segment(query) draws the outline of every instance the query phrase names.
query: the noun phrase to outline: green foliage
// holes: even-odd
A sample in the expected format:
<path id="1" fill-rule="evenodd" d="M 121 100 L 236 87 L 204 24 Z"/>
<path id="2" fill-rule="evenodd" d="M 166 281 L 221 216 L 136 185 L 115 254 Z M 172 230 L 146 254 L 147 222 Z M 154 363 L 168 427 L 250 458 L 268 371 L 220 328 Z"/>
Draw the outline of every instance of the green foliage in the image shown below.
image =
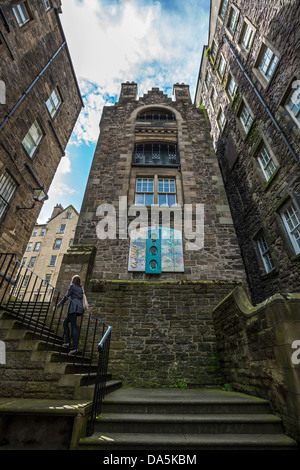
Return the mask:
<path id="1" fill-rule="evenodd" d="M 232 385 L 230 383 L 226 383 L 222 388 L 223 391 L 231 392 L 232 390 Z"/>
<path id="2" fill-rule="evenodd" d="M 186 389 L 188 387 L 186 379 L 182 379 L 184 380 L 182 381 L 179 379 L 177 379 L 177 380 L 173 387 L 175 388 L 182 389 Z"/>

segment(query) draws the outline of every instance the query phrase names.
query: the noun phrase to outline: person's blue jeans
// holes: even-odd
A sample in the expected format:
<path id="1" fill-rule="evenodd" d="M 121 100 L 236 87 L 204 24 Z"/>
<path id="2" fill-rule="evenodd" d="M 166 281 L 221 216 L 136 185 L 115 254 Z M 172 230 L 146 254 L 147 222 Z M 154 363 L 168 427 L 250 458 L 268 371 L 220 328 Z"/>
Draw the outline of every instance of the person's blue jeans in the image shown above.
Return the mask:
<path id="1" fill-rule="evenodd" d="M 70 337 L 69 324 L 70 322 L 71 330 L 71 334 L 73 346 L 74 349 L 77 349 L 78 345 L 77 325 L 76 323 L 77 317 L 76 313 L 71 313 L 73 314 L 68 314 L 64 321 L 63 320 L 63 325 L 65 333 L 65 341 L 66 343 L 70 343 Z"/>

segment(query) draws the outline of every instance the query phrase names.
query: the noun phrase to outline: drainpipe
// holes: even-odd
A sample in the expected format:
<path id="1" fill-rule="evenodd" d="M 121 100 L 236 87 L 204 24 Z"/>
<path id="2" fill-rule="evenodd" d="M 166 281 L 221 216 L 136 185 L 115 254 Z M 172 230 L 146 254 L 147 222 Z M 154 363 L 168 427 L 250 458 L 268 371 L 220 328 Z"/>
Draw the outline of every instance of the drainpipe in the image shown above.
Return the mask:
<path id="1" fill-rule="evenodd" d="M 271 119 L 276 128 L 280 134 L 292 155 L 298 165 L 300 164 L 300 161 L 298 156 L 293 149 L 290 144 L 285 135 L 278 124 L 271 112 L 269 108 L 266 104 L 249 76 L 246 71 L 239 59 L 226 35 L 224 33 L 223 37 L 228 45 L 237 63 L 257 96 Z"/>
<path id="2" fill-rule="evenodd" d="M 54 8 L 54 10 L 57 20 L 61 35 L 64 42 L 66 46 L 66 50 L 68 57 L 70 65 L 74 79 L 75 83 L 78 93 L 82 106 L 83 107 L 85 107 L 83 101 L 77 79 L 76 74 L 74 69 L 73 64 L 69 50 L 64 32 L 59 15 L 59 12 L 57 8 Z"/>
<path id="3" fill-rule="evenodd" d="M 4 126 L 5 126 L 9 119 L 14 113 L 27 96 L 33 87 L 40 78 L 48 68 L 53 61 L 62 49 L 66 46 L 66 42 L 64 42 L 59 48 L 56 53 L 55 53 L 47 64 L 40 73 L 35 79 L 29 87 L 24 93 L 17 103 L 9 113 L 4 120 L 0 126 L 0 131 L 3 130 Z"/>

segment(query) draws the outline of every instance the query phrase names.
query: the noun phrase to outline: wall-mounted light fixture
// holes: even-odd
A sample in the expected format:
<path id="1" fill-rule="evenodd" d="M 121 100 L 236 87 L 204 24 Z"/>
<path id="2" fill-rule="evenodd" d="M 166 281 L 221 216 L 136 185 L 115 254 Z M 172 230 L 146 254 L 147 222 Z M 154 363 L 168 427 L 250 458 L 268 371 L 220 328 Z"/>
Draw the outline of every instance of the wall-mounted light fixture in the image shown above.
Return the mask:
<path id="1" fill-rule="evenodd" d="M 45 190 L 43 185 L 40 184 L 33 171 L 29 164 L 25 161 L 24 165 L 30 172 L 32 176 L 37 184 L 38 188 L 32 188 L 34 201 L 31 207 L 24 207 L 16 206 L 17 211 L 18 210 L 24 210 L 28 209 L 30 210 L 34 208 L 37 201 L 38 202 L 43 202 L 49 198 L 49 197 Z"/>
<path id="2" fill-rule="evenodd" d="M 44 189 L 44 187 L 39 187 L 41 188 L 33 188 L 33 197 L 34 201 L 31 207 L 24 207 L 16 206 L 17 211 L 18 210 L 33 209 L 35 206 L 36 202 L 43 202 L 48 199 L 48 196 Z"/>

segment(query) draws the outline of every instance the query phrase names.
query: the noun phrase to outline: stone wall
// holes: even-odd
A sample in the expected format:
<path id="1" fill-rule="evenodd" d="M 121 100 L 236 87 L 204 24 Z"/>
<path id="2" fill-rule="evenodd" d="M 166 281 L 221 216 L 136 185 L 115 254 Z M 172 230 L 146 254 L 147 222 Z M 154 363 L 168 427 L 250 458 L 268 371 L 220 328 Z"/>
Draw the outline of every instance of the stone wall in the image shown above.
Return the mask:
<path id="1" fill-rule="evenodd" d="M 1 31 L 5 37 L 0 44 L 0 78 L 6 85 L 6 99 L 4 104 L 0 104 L 0 174 L 8 172 L 18 186 L 1 218 L 0 231 L 0 252 L 15 252 L 19 258 L 23 255 L 36 220 L 42 205 L 38 202 L 32 210 L 17 210 L 16 207 L 31 207 L 34 201 L 32 188 L 37 188 L 41 185 L 48 191 L 77 119 L 83 105 L 59 18 L 54 7 L 61 2 L 53 2 L 50 9 L 46 11 L 44 2 L 36 1 L 27 2 L 31 19 L 20 28 L 12 10 L 13 2 L 6 0 L 1 2 L 1 8 L 7 22 L 7 29 L 1 24 Z M 42 132 L 42 138 L 32 157 L 25 151 L 22 142 L 30 127 L 37 120 Z M 51 119 L 46 103 L 53 91 L 57 86 L 62 102 L 55 116 Z M 24 164 L 30 165 L 31 171 Z"/>
<path id="2" fill-rule="evenodd" d="M 278 292 L 298 292 L 300 287 L 299 270 L 299 258 L 294 251 L 280 216 L 280 211 L 285 203 L 292 200 L 300 212 L 299 199 L 300 189 L 299 182 L 300 128 L 286 108 L 286 104 L 294 83 L 299 76 L 299 2 L 295 1 L 288 2 L 252 0 L 247 2 L 229 2 L 224 20 L 218 16 L 220 1 L 214 3 L 211 18 L 209 43 L 203 54 L 196 99 L 197 106 L 203 103 L 211 124 L 211 134 L 215 144 L 217 157 L 220 163 L 226 191 L 245 265 L 254 304 L 259 302 Z M 279 56 L 279 62 L 270 81 L 266 84 L 259 72 L 258 61 L 264 42 Z M 263 232 L 270 248 L 275 268 L 267 274 L 259 255 L 256 239 L 257 235 Z M 265 145 L 278 169 L 271 179 L 267 182 L 257 158 L 263 145 Z M 292 148 L 298 157 L 298 163 L 238 64 L 234 56 L 234 52 Z M 249 22 L 254 31 L 254 38 L 250 49 L 247 54 L 241 44 L 242 29 L 245 21 Z M 244 101 L 255 122 L 247 134 L 240 120 L 241 106 Z M 234 34 L 230 34 L 227 27 L 231 5 L 237 6 L 238 18 Z M 233 100 L 227 90 L 230 74 L 235 80 L 237 87 Z M 221 131 L 216 118 L 221 107 L 226 117 L 226 127 Z M 223 78 L 218 72 L 218 65 L 222 53 L 226 66 Z M 213 39 L 218 47 L 216 58 L 211 56 Z M 216 106 L 212 106 L 211 95 L 214 87 L 217 94 Z M 208 87 L 205 80 L 207 70 L 212 76 Z M 224 33 L 231 45 L 231 50 L 224 38 Z"/>
<path id="3" fill-rule="evenodd" d="M 190 387 L 203 386 L 218 386 L 224 383 L 218 360 L 216 339 L 211 314 L 212 309 L 238 284 L 233 282 L 204 281 L 200 282 L 184 281 L 179 282 L 171 281 L 150 282 L 146 281 L 113 281 L 91 279 L 90 288 L 87 294 L 92 313 L 109 325 L 113 327 L 110 351 L 109 370 L 115 378 L 123 380 L 125 384 L 139 387 L 172 386 L 185 381 Z"/>
<path id="4" fill-rule="evenodd" d="M 298 351 L 300 344 L 300 322 L 299 318 L 300 294 L 275 295 L 254 308 L 249 301 L 244 288 L 238 287 L 212 311 L 212 315 L 217 337 L 221 366 L 226 382 L 231 383 L 233 389 L 269 400 L 274 411 L 282 416 L 287 433 L 300 442 L 300 363 L 295 341 L 298 341 Z"/>

